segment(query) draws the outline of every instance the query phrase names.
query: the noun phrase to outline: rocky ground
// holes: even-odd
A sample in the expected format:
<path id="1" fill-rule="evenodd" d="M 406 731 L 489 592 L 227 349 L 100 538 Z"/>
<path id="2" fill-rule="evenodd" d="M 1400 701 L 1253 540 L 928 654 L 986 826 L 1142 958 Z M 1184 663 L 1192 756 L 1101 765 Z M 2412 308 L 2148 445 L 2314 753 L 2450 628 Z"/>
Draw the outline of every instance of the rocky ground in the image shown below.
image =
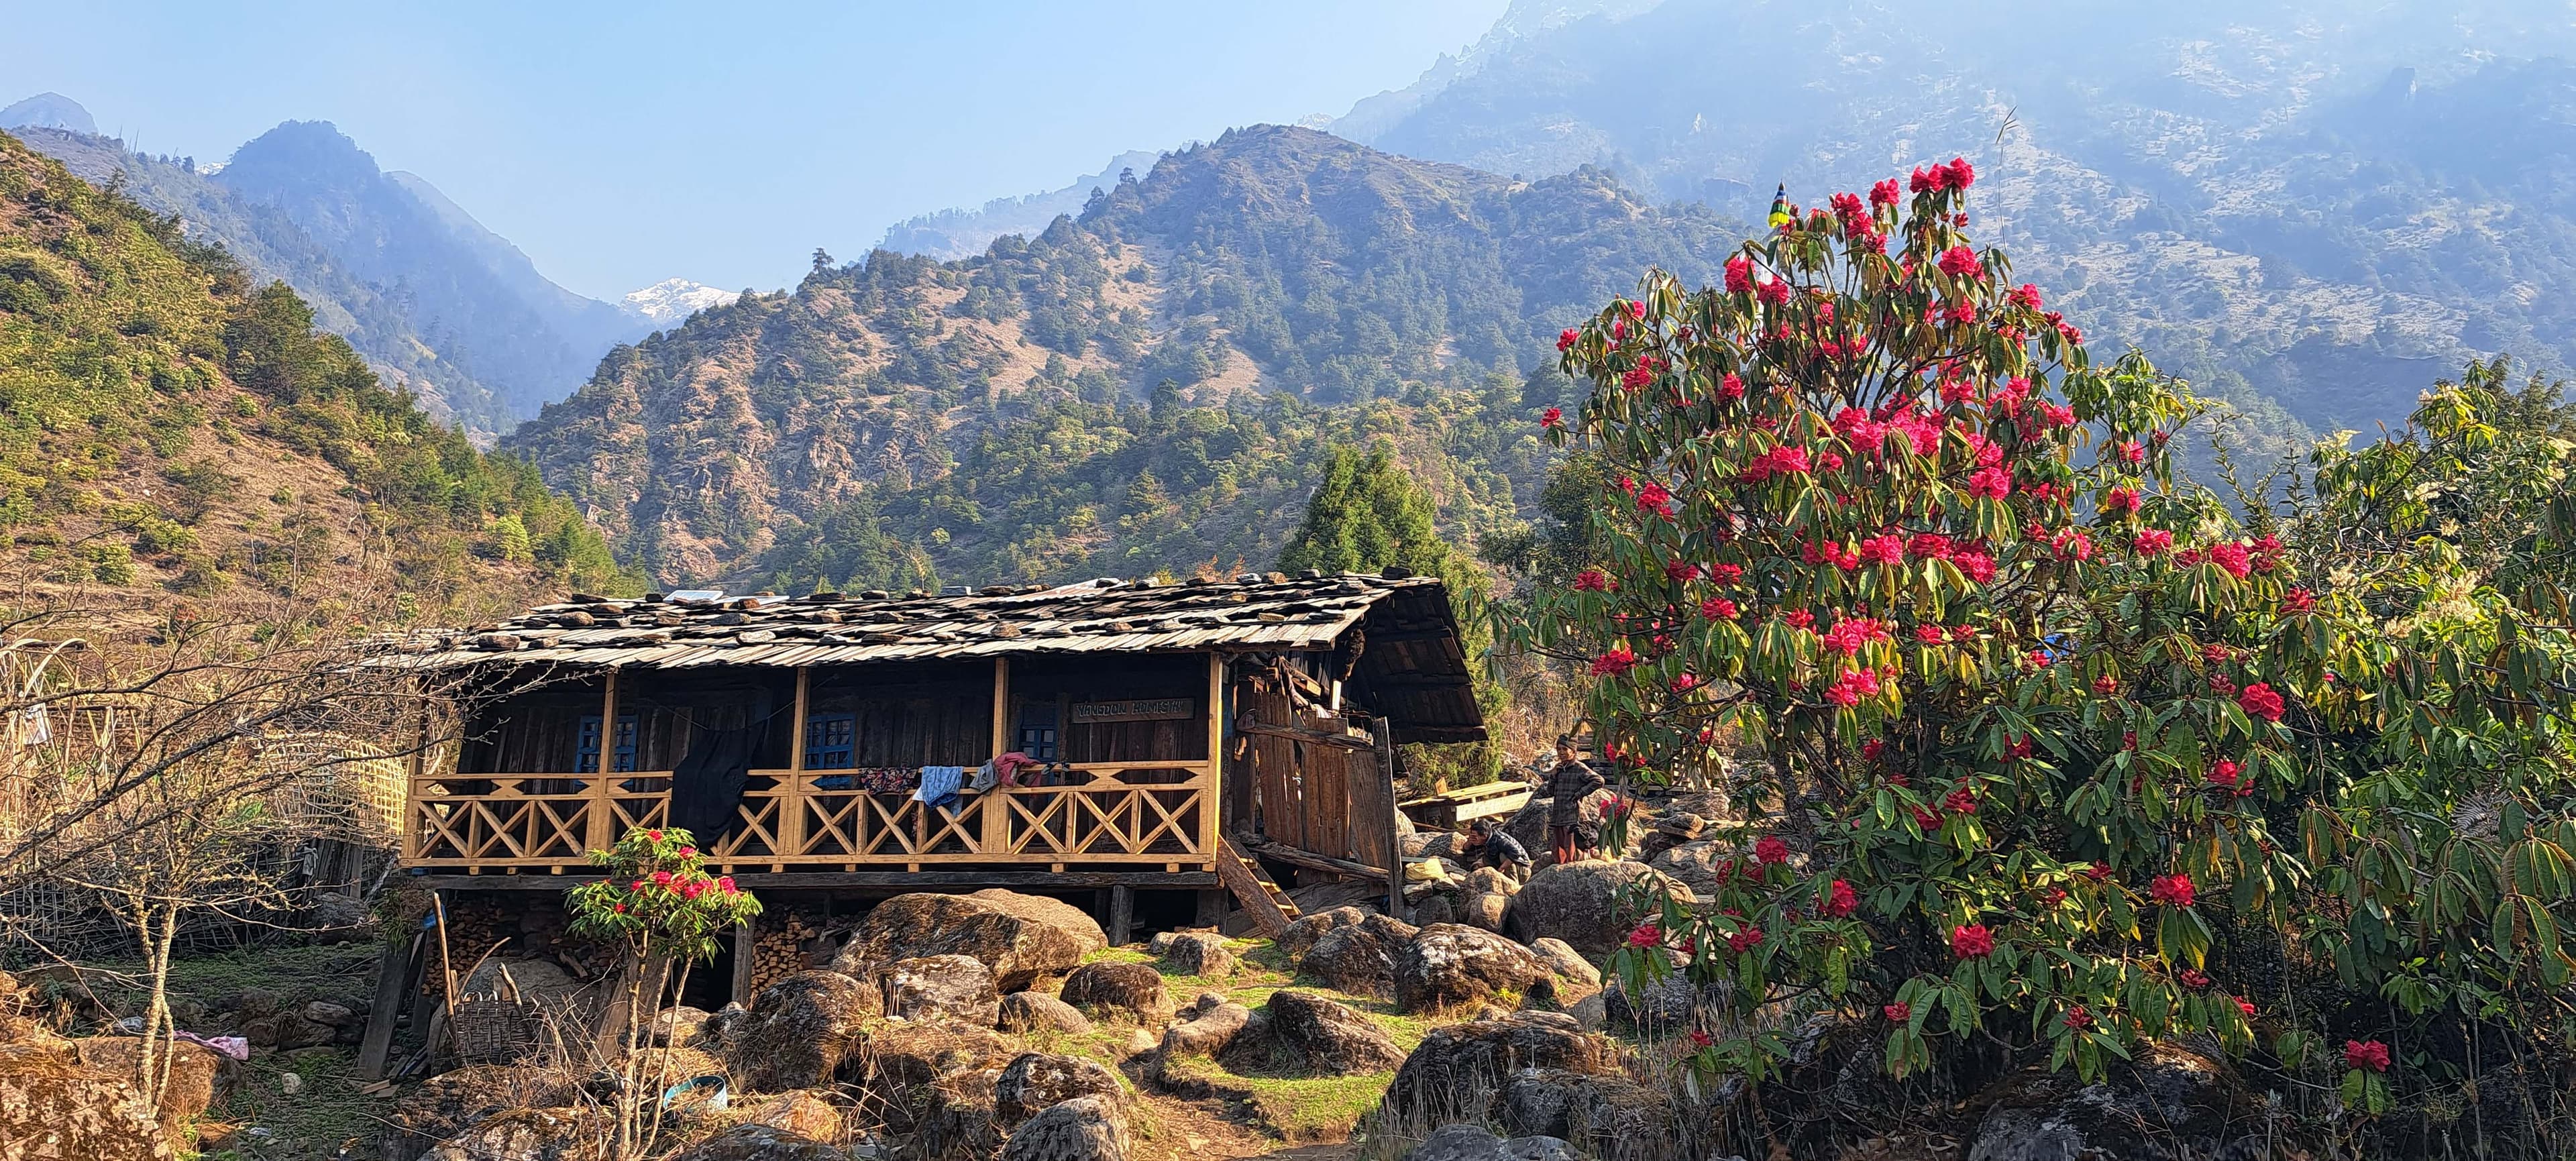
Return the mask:
<path id="1" fill-rule="evenodd" d="M 2102 1085 L 2016 1073 L 1969 1095 L 1883 1077 L 1877 1031 L 1862 1014 L 1730 1010 L 1726 987 L 1672 980 L 1627 994 L 1600 969 L 1633 922 L 1621 889 L 1649 883 L 1685 897 L 1736 849 L 1733 829 L 1707 821 L 1680 802 L 1645 817 L 1631 857 L 1540 868 L 1527 883 L 1459 868 L 1409 889 L 1402 919 L 1364 901 L 1371 884 L 1302 889 L 1307 915 L 1278 937 L 1182 930 L 1118 948 L 1076 907 L 1008 891 L 898 896 L 875 907 L 836 950 L 761 990 L 748 1006 L 662 1012 L 638 1092 L 674 1087 L 649 1154 L 663 1161 L 1194 1161 L 1254 1157 L 1387 1161 L 1838 1157 L 1884 1161 L 2041 1161 L 2048 1158 L 2253 1156 L 2263 1114 L 2219 1062 L 2165 1045 Z M 151 1118 L 120 1077 L 135 1043 L 112 1032 L 136 997 L 108 970 L 29 972 L 0 1007 L 0 1158 L 158 1159 L 198 1152 L 235 1161 L 592 1161 L 609 1130 L 624 1058 L 574 1049 L 547 1060 L 468 1064 L 433 1056 L 420 1079 L 370 1087 L 352 1075 L 377 946 L 363 942 L 192 959 L 173 981 L 181 1027 L 245 1036 L 255 1048 L 245 1064 L 188 1046 L 172 1101 Z M 1749 1101 L 1740 1084 L 1682 1068 L 1693 1029 L 1768 1028 L 1796 1050 L 1790 1070 Z M 570 1029 L 598 1012 L 586 986 L 545 961 L 497 958 L 475 970 L 466 995 L 506 982 Z M 1450 837 L 1409 837 L 1413 852 L 1441 855 Z"/>

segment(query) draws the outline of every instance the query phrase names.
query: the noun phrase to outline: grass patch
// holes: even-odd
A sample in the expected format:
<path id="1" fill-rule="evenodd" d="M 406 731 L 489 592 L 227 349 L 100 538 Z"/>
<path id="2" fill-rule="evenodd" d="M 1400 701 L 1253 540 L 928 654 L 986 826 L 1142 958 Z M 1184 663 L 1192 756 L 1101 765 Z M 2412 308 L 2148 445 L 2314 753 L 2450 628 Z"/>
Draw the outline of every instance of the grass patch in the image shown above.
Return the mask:
<path id="1" fill-rule="evenodd" d="M 313 1161 L 340 1156 L 372 1157 L 374 1143 L 383 1133 L 382 1117 L 390 1111 L 391 1098 L 362 1095 L 353 1053 L 336 1049 L 312 1049 L 291 1055 L 263 1054 L 244 1065 L 232 1092 L 208 1110 L 208 1119 L 268 1130 L 274 1137 L 257 1146 L 237 1136 L 224 1148 L 205 1154 L 207 1161 Z M 280 1077 L 289 1071 L 301 1077 L 303 1088 L 296 1096 L 285 1096 Z"/>
<path id="2" fill-rule="evenodd" d="M 1328 1077 L 1306 1077 L 1235 1073 L 1204 1057 L 1166 1061 L 1165 1072 L 1176 1081 L 1203 1086 L 1219 1095 L 1242 1102 L 1260 1124 L 1290 1144 L 1337 1139 L 1347 1136 L 1361 1117 L 1378 1105 L 1394 1075 L 1389 1073 Z"/>

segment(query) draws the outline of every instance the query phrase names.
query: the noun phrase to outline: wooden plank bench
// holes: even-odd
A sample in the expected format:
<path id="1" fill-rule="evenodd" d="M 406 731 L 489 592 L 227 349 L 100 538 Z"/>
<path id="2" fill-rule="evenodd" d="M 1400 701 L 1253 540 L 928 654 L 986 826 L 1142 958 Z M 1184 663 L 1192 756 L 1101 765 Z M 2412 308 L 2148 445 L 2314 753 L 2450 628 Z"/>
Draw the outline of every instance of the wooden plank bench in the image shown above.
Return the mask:
<path id="1" fill-rule="evenodd" d="M 1428 829 L 1453 830 L 1463 823 L 1478 818 L 1510 815 L 1525 805 L 1534 794 L 1523 782 L 1505 780 L 1400 802 L 1397 806 L 1419 826 Z"/>

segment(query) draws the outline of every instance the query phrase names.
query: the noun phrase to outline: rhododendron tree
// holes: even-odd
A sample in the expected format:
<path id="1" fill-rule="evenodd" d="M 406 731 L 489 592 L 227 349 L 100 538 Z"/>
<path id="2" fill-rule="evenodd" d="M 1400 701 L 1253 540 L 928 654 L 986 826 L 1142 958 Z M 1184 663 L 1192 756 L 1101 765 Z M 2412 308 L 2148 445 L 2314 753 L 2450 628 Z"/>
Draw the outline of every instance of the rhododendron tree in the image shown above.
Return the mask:
<path id="1" fill-rule="evenodd" d="M 633 829 L 610 849 L 589 851 L 588 859 L 606 873 L 601 881 L 583 884 L 566 893 L 572 935 L 623 945 L 629 955 L 603 1039 L 615 1037 L 603 1066 L 622 1077 L 614 1157 L 623 1158 L 649 1153 L 661 1119 L 655 1114 L 662 1091 L 673 1080 L 668 1043 L 658 1052 L 645 1051 L 665 997 L 684 992 L 690 965 L 713 958 L 719 949 L 717 937 L 761 914 L 761 903 L 727 876 L 710 875 L 689 831 L 672 828 Z"/>
<path id="2" fill-rule="evenodd" d="M 2365 948 L 2390 947 L 2391 908 L 2493 951 L 2479 986 L 2553 985 L 2567 976 L 2552 917 L 2574 886 L 2566 782 L 2519 782 L 2523 808 L 2456 884 L 2423 846 L 2427 822 L 2353 800 L 2355 776 L 2397 779 L 2418 768 L 2437 728 L 2392 748 L 2381 733 L 2400 702 L 2437 687 L 2462 727 L 2485 732 L 2509 714 L 2481 703 L 2513 664 L 2565 676 L 2573 653 L 2526 635 L 2507 666 L 2422 667 L 2464 641 L 2454 626 L 2410 642 L 2323 573 L 2348 565 L 2290 546 L 2270 513 L 2248 528 L 2216 497 L 2175 477 L 2174 435 L 2206 408 L 2135 351 L 2104 365 L 2003 254 L 1968 237 L 1972 166 L 1956 161 L 1803 213 L 1726 261 L 1723 286 L 1695 291 L 1659 271 L 1559 341 L 1564 368 L 1595 386 L 1587 405 L 1544 429 L 1594 463 L 1603 482 L 1585 536 L 1600 552 L 1571 587 L 1531 594 L 1511 628 L 1517 646 L 1573 660 L 1591 673 L 1588 711 L 1627 774 L 1654 779 L 1733 732 L 1769 756 L 1739 799 L 1776 815 L 1761 825 L 1810 853 L 1802 865 L 1758 857 L 1728 867 L 1714 899 L 1640 898 L 1657 936 L 1614 955 L 1632 987 L 1670 970 L 1734 982 L 1742 1026 L 1695 1057 L 1761 1081 L 1788 1053 L 1762 1004 L 1884 1012 L 1886 1064 L 1902 1076 L 1976 1035 L 2092 1076 L 2144 1039 L 2204 1032 L 2235 1051 L 2254 1046 L 2259 1025 L 2283 1061 L 2307 1061 L 2315 1038 L 2227 988 L 2221 935 L 2242 929 L 2324 945 L 2366 928 Z M 2526 726 L 2549 719 L 2517 754 L 2563 753 L 2569 680 L 2553 691 L 2523 681 Z M 2367 999 L 2406 972 L 2373 949 L 2345 981 Z"/>

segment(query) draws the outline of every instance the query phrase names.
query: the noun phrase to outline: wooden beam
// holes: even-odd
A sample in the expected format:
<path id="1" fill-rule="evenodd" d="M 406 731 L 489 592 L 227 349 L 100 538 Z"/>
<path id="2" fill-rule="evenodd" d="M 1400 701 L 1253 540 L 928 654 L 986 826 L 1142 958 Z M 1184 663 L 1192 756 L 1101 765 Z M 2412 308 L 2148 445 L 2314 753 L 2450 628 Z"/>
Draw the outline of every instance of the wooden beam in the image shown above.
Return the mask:
<path id="1" fill-rule="evenodd" d="M 1126 884 L 1118 884 L 1110 887 L 1109 918 L 1106 926 L 1110 944 L 1114 946 L 1123 946 L 1133 940 L 1133 924 L 1134 886 Z"/>
<path id="2" fill-rule="evenodd" d="M 1222 861 L 1218 847 L 1222 832 L 1219 819 L 1225 812 L 1225 759 L 1223 739 L 1226 722 L 1225 694 L 1228 660 L 1222 653 L 1211 651 L 1208 655 L 1208 696 L 1206 704 L 1208 787 L 1199 800 L 1200 817 L 1196 847 Z"/>
<path id="3" fill-rule="evenodd" d="M 621 837 L 611 833 L 612 811 L 608 792 L 617 748 L 617 724 L 619 669 L 612 667 L 607 670 L 604 681 L 602 722 L 595 767 L 586 798 L 586 845 L 588 850 L 607 850 Z M 638 762 L 641 766 L 641 724 L 639 719 Z"/>
<path id="4" fill-rule="evenodd" d="M 358 1069 L 363 1079 L 375 1081 L 384 1079 L 392 1042 L 413 969 L 413 962 L 420 954 L 425 935 L 416 929 L 408 941 L 389 942 L 381 953 L 379 971 L 357 1062 Z"/>
<path id="5" fill-rule="evenodd" d="M 1237 732 L 1257 735 L 1279 737 L 1308 743 L 1335 746 L 1356 750 L 1370 750 L 1375 748 L 1370 740 L 1289 726 L 1237 722 Z"/>
<path id="6" fill-rule="evenodd" d="M 998 656 L 994 658 L 993 699 L 993 711 L 991 733 L 991 750 L 987 757 L 996 757 L 1010 750 L 1009 693 L 1009 660 L 1007 656 Z M 1060 731 L 1064 723 L 1059 722 Z"/>
<path id="7" fill-rule="evenodd" d="M 1291 921 L 1231 839 L 1224 839 L 1217 874 L 1229 891 L 1251 912 L 1256 928 L 1274 938 L 1285 932 Z"/>
<path id="8" fill-rule="evenodd" d="M 730 1001 L 749 1007 L 753 1001 L 752 988 L 755 982 L 754 971 L 757 947 L 757 921 L 753 920 L 738 924 L 734 933 L 734 954 L 729 993 Z M 804 671 L 800 669 L 800 696 L 802 692 L 802 675 Z"/>
<path id="9" fill-rule="evenodd" d="M 1240 849 L 1258 858 L 1272 859 L 1294 866 L 1340 877 L 1367 880 L 1379 879 L 1388 874 L 1388 870 L 1352 860 L 1324 855 L 1276 842 L 1247 844 Z"/>
<path id="10" fill-rule="evenodd" d="M 898 893 L 914 890 L 980 889 L 985 887 L 1091 889 L 1125 885 L 1149 890 L 1213 888 L 1219 886 L 1217 871 L 1090 871 L 1070 869 L 1063 871 L 830 871 L 739 874 L 734 876 L 739 886 L 754 890 L 888 890 Z M 591 874 L 568 874 L 559 876 L 499 876 L 437 875 L 413 877 L 412 884 L 427 889 L 565 891 L 600 878 Z"/>
<path id="11" fill-rule="evenodd" d="M 1383 826 L 1390 867 L 1386 868 L 1389 894 L 1385 914 L 1392 918 L 1402 918 L 1404 863 L 1396 803 L 1398 791 L 1395 781 L 1395 760 L 1389 725 L 1384 717 L 1372 718 L 1372 726 L 1381 774 L 1385 782 L 1383 819 L 1374 820 L 1353 820 L 1355 825 L 1368 825 L 1373 822 Z"/>
<path id="12" fill-rule="evenodd" d="M 778 805 L 780 815 L 776 822 L 776 834 L 781 856 L 803 854 L 805 845 L 805 823 L 802 775 L 807 768 L 811 667 L 799 666 L 795 672 L 794 711 L 792 726 L 790 775 Z"/>

